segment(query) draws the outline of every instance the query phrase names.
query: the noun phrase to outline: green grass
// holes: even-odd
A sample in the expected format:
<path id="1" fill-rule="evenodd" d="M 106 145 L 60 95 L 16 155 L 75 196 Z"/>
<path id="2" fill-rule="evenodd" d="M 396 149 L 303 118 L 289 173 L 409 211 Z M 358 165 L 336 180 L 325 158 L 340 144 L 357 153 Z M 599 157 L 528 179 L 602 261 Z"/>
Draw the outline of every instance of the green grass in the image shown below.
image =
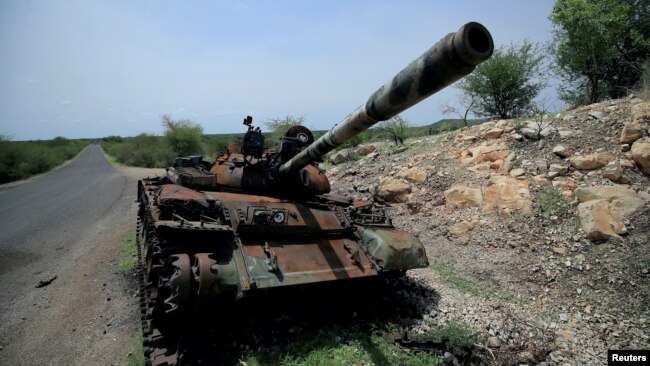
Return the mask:
<path id="1" fill-rule="evenodd" d="M 454 267 L 448 264 L 438 261 L 434 261 L 432 266 L 440 278 L 441 282 L 449 285 L 461 292 L 475 296 L 489 299 L 498 297 L 496 292 L 486 285 L 475 282 L 458 274 L 458 273 Z"/>
<path id="2" fill-rule="evenodd" d="M 134 342 L 128 354 L 126 355 L 124 363 L 129 366 L 141 366 L 145 365 L 145 362 L 143 346 L 143 337 L 141 331 L 138 331 L 134 339 Z"/>
<path id="3" fill-rule="evenodd" d="M 547 217 L 555 215 L 556 216 L 561 216 L 565 217 L 570 215 L 569 208 L 570 206 L 563 194 L 555 189 L 548 187 L 541 187 L 539 191 L 534 195 L 533 200 L 535 209 L 539 211 L 542 215 Z"/>
<path id="4" fill-rule="evenodd" d="M 528 301 L 509 292 L 495 290 L 489 286 L 472 280 L 465 277 L 461 276 L 453 266 L 439 261 L 433 261 L 432 267 L 438 275 L 441 282 L 450 286 L 463 293 L 478 297 L 508 301 L 520 305 L 527 305 Z"/>
<path id="5" fill-rule="evenodd" d="M 107 161 L 113 166 L 117 168 L 125 166 L 125 165 L 121 163 L 113 156 L 107 153 L 102 149 L 102 150 Z"/>
<path id="6" fill-rule="evenodd" d="M 411 351 L 389 341 L 377 332 L 372 333 L 355 326 L 334 326 L 330 329 L 324 329 L 299 334 L 283 349 L 279 349 L 272 352 L 249 352 L 241 359 L 250 366 L 265 365 L 307 366 L 330 365 L 337 366 L 362 365 L 431 365 L 440 361 L 443 357 L 433 353 Z M 395 329 L 401 329 L 400 325 L 392 324 Z"/>
<path id="7" fill-rule="evenodd" d="M 137 261 L 136 252 L 136 230 L 134 227 L 127 235 L 122 244 L 120 248 L 120 252 L 119 267 L 121 271 L 127 273 L 133 270 Z"/>

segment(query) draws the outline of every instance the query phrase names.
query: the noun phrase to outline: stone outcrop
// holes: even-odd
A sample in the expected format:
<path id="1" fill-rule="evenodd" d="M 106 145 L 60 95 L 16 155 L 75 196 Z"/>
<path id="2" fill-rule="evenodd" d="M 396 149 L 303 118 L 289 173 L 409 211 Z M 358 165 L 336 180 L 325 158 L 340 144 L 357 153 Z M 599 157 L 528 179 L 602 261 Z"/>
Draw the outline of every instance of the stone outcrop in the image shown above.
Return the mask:
<path id="1" fill-rule="evenodd" d="M 498 175 L 493 175 L 489 180 L 486 187 L 483 190 L 483 212 L 496 212 L 500 215 L 506 217 L 511 217 L 513 211 L 530 212 L 532 203 L 527 181 Z"/>
<path id="2" fill-rule="evenodd" d="M 339 151 L 331 155 L 328 162 L 334 165 L 340 164 L 350 160 L 352 160 L 353 155 L 362 156 L 368 155 L 376 150 L 376 146 L 369 144 L 361 145 L 357 147 L 346 148 Z"/>
<path id="3" fill-rule="evenodd" d="M 650 102 L 643 102 L 637 103 L 632 105 L 631 107 L 632 119 L 633 123 L 642 124 L 650 123 Z"/>
<path id="4" fill-rule="evenodd" d="M 525 172 L 523 169 L 519 168 L 518 168 L 510 171 L 510 176 L 515 178 L 518 177 L 525 176 Z"/>
<path id="5" fill-rule="evenodd" d="M 483 204 L 483 199 L 481 189 L 460 185 L 451 188 L 445 191 L 444 194 L 446 206 L 453 209 L 458 208 L 479 207 Z"/>
<path id="6" fill-rule="evenodd" d="M 632 159 L 643 173 L 650 175 L 650 141 L 646 139 L 647 140 L 638 140 L 632 145 L 631 154 Z"/>
<path id="7" fill-rule="evenodd" d="M 465 157 L 461 158 L 461 162 L 465 164 L 473 164 L 483 162 L 493 162 L 498 160 L 502 160 L 506 158 L 510 155 L 510 151 L 504 143 L 497 143 L 489 145 L 484 143 L 476 147 L 467 149 L 468 153 Z"/>
<path id="8" fill-rule="evenodd" d="M 570 157 L 573 153 L 571 149 L 563 145 L 558 145 L 553 148 L 552 152 L 556 155 L 562 158 Z"/>
<path id="9" fill-rule="evenodd" d="M 478 215 L 474 215 L 471 221 L 462 221 L 455 224 L 450 227 L 448 232 L 450 236 L 454 238 L 458 238 L 472 230 L 477 225 L 478 221 Z"/>
<path id="10" fill-rule="evenodd" d="M 365 144 L 357 147 L 355 151 L 358 154 L 364 156 L 374 152 L 376 150 L 376 146 L 375 146 L 371 144 Z"/>
<path id="11" fill-rule="evenodd" d="M 345 148 L 335 153 L 329 158 L 328 162 L 334 165 L 343 163 L 344 162 L 348 161 L 353 150 L 352 148 Z"/>
<path id="12" fill-rule="evenodd" d="M 621 144 L 629 144 L 634 142 L 643 136 L 643 130 L 642 126 L 638 123 L 633 122 L 631 123 L 626 123 L 623 129 L 619 140 Z"/>
<path id="13" fill-rule="evenodd" d="M 395 178 L 387 177 L 380 180 L 379 187 L 377 193 L 377 195 L 386 201 L 389 202 L 399 203 L 407 201 L 406 195 L 411 192 L 411 186 Z"/>
<path id="14" fill-rule="evenodd" d="M 593 170 L 601 168 L 610 162 L 614 158 L 607 154 L 597 153 L 592 154 L 584 155 L 576 155 L 570 158 L 571 165 L 575 168 L 579 170 Z"/>
<path id="15" fill-rule="evenodd" d="M 419 168 L 413 167 L 412 168 L 408 168 L 400 170 L 396 175 L 397 177 L 402 178 L 408 181 L 415 183 L 421 184 L 425 182 L 427 178 L 427 172 Z"/>
<path id="16" fill-rule="evenodd" d="M 504 130 L 500 128 L 492 128 L 483 134 L 483 137 L 487 140 L 498 139 L 503 134 Z"/>
<path id="17" fill-rule="evenodd" d="M 602 186 L 583 188 L 582 187 L 575 190 L 576 197 L 580 203 L 578 206 L 578 214 L 582 228 L 589 239 L 595 241 L 600 240 L 604 240 L 624 234 L 627 232 L 624 221 L 625 217 L 631 214 L 646 203 L 644 197 L 639 195 L 633 190 L 620 185 L 613 186 Z"/>
<path id="18" fill-rule="evenodd" d="M 551 164 L 549 168 L 548 175 L 549 178 L 554 178 L 556 177 L 565 175 L 568 171 L 568 167 L 564 165 L 558 164 Z"/>
<path id="19" fill-rule="evenodd" d="M 613 160 L 605 166 L 602 173 L 603 177 L 608 179 L 614 182 L 620 181 L 623 176 L 623 170 L 620 164 L 619 160 Z"/>

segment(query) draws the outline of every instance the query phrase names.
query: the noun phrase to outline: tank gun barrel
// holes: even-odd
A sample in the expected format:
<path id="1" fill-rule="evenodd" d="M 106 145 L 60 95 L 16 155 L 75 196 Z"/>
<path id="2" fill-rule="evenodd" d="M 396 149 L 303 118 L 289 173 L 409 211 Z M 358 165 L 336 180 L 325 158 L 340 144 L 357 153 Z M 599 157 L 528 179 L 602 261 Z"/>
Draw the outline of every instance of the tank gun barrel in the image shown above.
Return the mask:
<path id="1" fill-rule="evenodd" d="M 494 46 L 490 33 L 482 24 L 471 22 L 462 26 L 457 32 L 448 34 L 402 70 L 393 78 L 373 93 L 365 103 L 304 150 L 278 168 L 281 173 L 290 173 L 301 169 L 320 158 L 344 142 L 382 121 L 388 120 L 472 72 L 477 65 L 487 60 L 492 54 Z"/>

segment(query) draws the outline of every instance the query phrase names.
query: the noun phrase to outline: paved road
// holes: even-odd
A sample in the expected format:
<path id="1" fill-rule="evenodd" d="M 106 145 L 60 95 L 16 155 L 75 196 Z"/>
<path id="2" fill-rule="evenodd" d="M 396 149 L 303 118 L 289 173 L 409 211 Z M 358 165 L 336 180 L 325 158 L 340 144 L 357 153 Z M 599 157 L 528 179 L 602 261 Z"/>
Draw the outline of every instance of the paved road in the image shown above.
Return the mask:
<path id="1" fill-rule="evenodd" d="M 129 336 L 135 332 L 130 311 L 133 294 L 125 290 L 125 275 L 119 271 L 118 261 L 120 242 L 133 227 L 135 188 L 135 178 L 125 176 L 125 169 L 116 169 L 110 165 L 97 145 L 91 145 L 69 164 L 55 171 L 17 185 L 0 187 L 0 317 L 0 364 L 24 365 L 89 364 L 119 364 L 131 342 Z M 45 288 L 35 288 L 37 282 L 56 276 L 56 280 Z"/>
<path id="2" fill-rule="evenodd" d="M 6 274 L 16 271 L 25 271 L 32 276 L 20 278 L 19 283 L 15 283 L 0 294 L 0 312 L 4 311 L 7 301 L 18 295 L 24 286 L 33 286 L 33 275 L 38 274 L 48 267 L 46 262 L 52 262 L 53 257 L 58 258 L 64 256 L 74 255 L 77 248 L 72 248 L 70 244 L 77 241 L 87 227 L 95 222 L 106 213 L 119 198 L 126 187 L 126 178 L 108 163 L 97 145 L 90 145 L 78 158 L 68 165 L 52 173 L 20 185 L 0 190 L 0 261 L 0 284 Z"/>

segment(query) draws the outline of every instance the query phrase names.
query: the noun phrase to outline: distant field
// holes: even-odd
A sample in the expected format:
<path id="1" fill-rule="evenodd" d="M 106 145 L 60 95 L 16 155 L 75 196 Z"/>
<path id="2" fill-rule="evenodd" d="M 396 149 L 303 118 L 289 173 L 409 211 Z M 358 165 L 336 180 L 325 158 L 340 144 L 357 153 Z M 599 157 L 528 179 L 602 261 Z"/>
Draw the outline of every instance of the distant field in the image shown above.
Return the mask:
<path id="1" fill-rule="evenodd" d="M 62 137 L 58 137 L 52 140 L 34 141 L 11 141 L 0 135 L 0 183 L 4 183 L 27 178 L 34 175 L 46 172 L 78 154 L 83 148 L 89 144 L 89 140 L 70 140 Z"/>

